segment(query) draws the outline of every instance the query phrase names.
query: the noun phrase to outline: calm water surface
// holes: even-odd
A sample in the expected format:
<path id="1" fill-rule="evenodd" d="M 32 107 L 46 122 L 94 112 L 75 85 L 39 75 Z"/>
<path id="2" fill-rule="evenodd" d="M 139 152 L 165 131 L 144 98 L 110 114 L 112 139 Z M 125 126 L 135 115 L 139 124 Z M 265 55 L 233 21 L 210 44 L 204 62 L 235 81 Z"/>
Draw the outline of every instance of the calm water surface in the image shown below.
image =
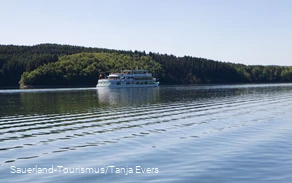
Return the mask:
<path id="1" fill-rule="evenodd" d="M 276 85 L 215 85 L 193 86 L 162 86 L 158 88 L 109 89 L 84 88 L 80 89 L 45 89 L 23 90 L 0 90 L 0 183 L 13 182 L 119 182 L 123 183 L 136 182 L 225 182 L 282 182 L 292 183 L 292 84 L 278 84 Z M 28 170 L 29 167 L 44 171 L 50 169 L 54 172 L 46 173 L 34 172 L 30 174 L 16 172 Z"/>

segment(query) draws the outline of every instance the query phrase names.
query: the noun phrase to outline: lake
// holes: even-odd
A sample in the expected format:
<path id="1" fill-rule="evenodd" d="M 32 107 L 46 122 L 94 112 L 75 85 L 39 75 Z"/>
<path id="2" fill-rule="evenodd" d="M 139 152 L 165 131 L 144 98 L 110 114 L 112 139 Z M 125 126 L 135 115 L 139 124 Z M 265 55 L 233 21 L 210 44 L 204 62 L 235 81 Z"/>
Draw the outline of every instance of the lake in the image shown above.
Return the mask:
<path id="1" fill-rule="evenodd" d="M 5 90 L 0 90 L 0 183 L 19 182 L 66 182 L 70 183 L 89 182 L 115 182 L 126 183 L 145 182 L 190 183 L 197 182 L 201 183 L 210 182 L 252 182 L 256 183 L 263 182 L 292 182 L 292 84 L 256 84 L 254 85 L 206 85 L 162 86 L 154 88 L 104 89 L 88 88 Z"/>

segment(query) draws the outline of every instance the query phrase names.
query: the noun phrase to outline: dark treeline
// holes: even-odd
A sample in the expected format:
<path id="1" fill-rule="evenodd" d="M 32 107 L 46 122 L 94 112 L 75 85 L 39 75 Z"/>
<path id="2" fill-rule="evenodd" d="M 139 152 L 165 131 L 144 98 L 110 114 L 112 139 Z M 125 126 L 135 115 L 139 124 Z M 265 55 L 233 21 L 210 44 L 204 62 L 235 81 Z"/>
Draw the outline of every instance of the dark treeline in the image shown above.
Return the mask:
<path id="1" fill-rule="evenodd" d="M 178 57 L 171 55 L 154 54 L 150 52 L 149 55 L 156 61 L 162 65 L 164 77 L 159 77 L 163 79 L 163 83 L 171 84 L 176 83 L 174 84 L 210 83 L 262 83 L 285 82 L 292 82 L 292 66 L 263 66 L 259 65 L 253 66 L 247 66 L 242 64 L 238 64 L 215 61 L 202 58 L 193 57 L 187 56 L 182 57 Z"/>
<path id="2" fill-rule="evenodd" d="M 101 48 L 93 48 L 87 47 L 66 45 L 50 44 L 39 44 L 41 45 L 29 46 L 2 45 L 0 45 L 0 87 L 7 86 L 13 86 L 18 85 L 22 74 L 25 72 L 29 72 L 45 64 L 58 61 L 59 56 L 68 55 L 84 52 L 107 52 L 112 53 L 110 52 L 121 53 L 127 53 L 129 54 L 133 52 L 129 51 L 120 51 Z"/>
<path id="3" fill-rule="evenodd" d="M 23 85 L 95 85 L 100 73 L 105 73 L 117 71 L 122 68 L 125 69 L 133 69 L 137 66 L 144 69 L 148 69 L 160 80 L 162 84 L 181 84 L 204 83 L 257 83 L 280 82 L 292 82 L 292 67 L 282 66 L 248 66 L 241 64 L 236 64 L 216 61 L 200 58 L 187 56 L 183 57 L 178 57 L 171 55 L 152 53 L 147 54 L 139 51 L 123 51 L 99 48 L 90 48 L 78 46 L 51 44 L 40 44 L 42 45 L 29 46 L 0 45 L 0 87 L 19 85 L 19 81 Z"/>

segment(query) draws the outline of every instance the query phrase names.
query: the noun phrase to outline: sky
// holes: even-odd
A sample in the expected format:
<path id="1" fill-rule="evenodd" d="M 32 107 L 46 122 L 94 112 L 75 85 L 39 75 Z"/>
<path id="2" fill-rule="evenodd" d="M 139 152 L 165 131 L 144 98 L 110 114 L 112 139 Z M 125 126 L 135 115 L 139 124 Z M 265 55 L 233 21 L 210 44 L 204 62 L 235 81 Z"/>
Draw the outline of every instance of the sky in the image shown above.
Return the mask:
<path id="1" fill-rule="evenodd" d="M 77 0 L 0 0 L 0 44 L 33 45 L 44 43 L 52 43 L 125 50 L 136 50 L 181 56 L 185 55 L 235 63 L 241 63 L 249 65 L 292 65 L 292 0 L 286 0 Z"/>

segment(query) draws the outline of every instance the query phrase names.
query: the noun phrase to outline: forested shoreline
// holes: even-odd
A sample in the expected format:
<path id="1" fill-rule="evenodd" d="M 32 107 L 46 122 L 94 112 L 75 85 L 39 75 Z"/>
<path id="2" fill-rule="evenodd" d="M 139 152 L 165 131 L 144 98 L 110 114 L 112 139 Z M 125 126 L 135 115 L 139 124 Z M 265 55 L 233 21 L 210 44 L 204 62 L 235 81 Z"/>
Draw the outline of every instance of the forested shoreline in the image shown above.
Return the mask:
<path id="1" fill-rule="evenodd" d="M 250 66 L 195 57 L 186 56 L 182 57 L 171 55 L 148 52 L 147 54 L 143 51 L 129 51 L 100 48 L 94 48 L 78 46 L 51 44 L 39 44 L 41 45 L 30 46 L 0 45 L 0 87 L 6 87 L 18 85 L 45 86 L 68 86 L 85 85 L 92 86 L 96 85 L 99 74 L 105 75 L 111 72 L 115 72 L 121 69 L 133 69 L 137 67 L 144 69 L 148 69 L 155 77 L 159 78 L 161 84 L 201 84 L 208 83 L 212 84 L 241 83 L 267 83 L 292 82 L 292 66 Z"/>

